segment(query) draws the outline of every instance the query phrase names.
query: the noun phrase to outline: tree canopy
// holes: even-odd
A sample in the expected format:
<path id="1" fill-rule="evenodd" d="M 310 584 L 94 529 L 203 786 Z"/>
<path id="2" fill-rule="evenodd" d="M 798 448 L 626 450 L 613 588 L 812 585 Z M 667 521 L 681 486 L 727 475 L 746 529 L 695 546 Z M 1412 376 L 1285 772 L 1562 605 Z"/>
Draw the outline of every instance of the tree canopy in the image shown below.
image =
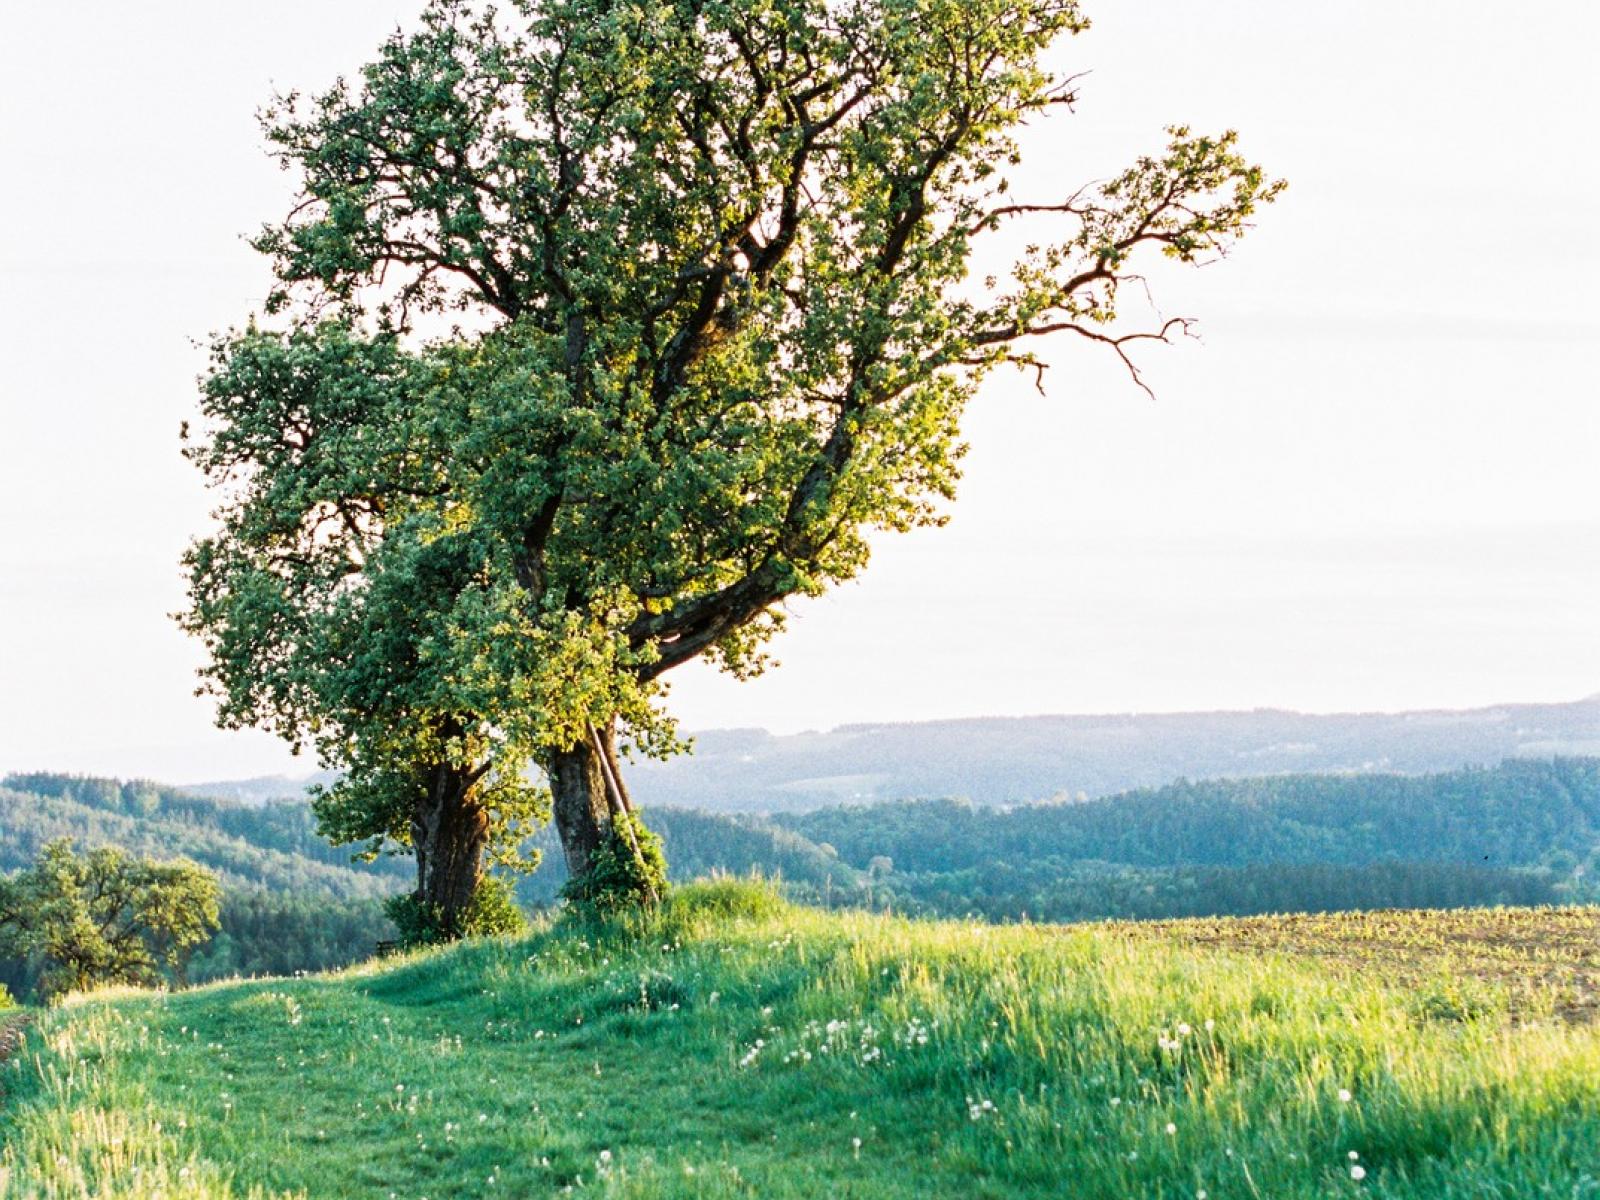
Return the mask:
<path id="1" fill-rule="evenodd" d="M 255 239 L 279 281 L 258 319 L 217 339 L 202 394 L 206 426 L 188 450 L 222 495 L 219 530 L 191 547 L 188 627 L 205 640 L 222 722 L 269 726 L 347 774 L 318 804 L 325 827 L 343 839 L 408 843 L 419 853 L 419 894 L 449 909 L 467 902 L 483 854 L 511 850 L 549 811 L 549 796 L 525 782 L 531 765 L 546 771 L 569 868 L 579 876 L 630 810 L 614 744 L 618 732 L 645 754 L 678 748 L 660 677 L 702 655 L 741 678 L 760 672 L 786 597 L 817 594 L 865 567 L 873 534 L 941 523 L 959 477 L 961 413 L 987 372 L 1007 362 L 1034 368 L 1040 338 L 1065 333 L 1120 354 L 1185 329 L 1182 318 L 1141 325 L 1124 317 L 1121 296 L 1147 253 L 1191 264 L 1219 255 L 1282 186 L 1238 153 L 1235 137 L 1171 128 L 1167 145 L 1106 182 L 1063 196 L 1019 197 L 1009 189 L 1019 127 L 1070 107 L 1076 86 L 1044 68 L 1045 49 L 1087 23 L 1073 0 L 684 0 L 635 6 L 600 0 L 524 0 L 500 11 L 465 0 L 433 0 L 413 32 L 395 34 L 358 78 L 315 96 L 286 95 L 265 114 L 267 136 L 301 189 L 293 210 Z M 975 278 L 976 248 L 1015 243 L 1008 268 Z"/>
<path id="2" fill-rule="evenodd" d="M 0 879 L 0 957 L 39 957 L 46 963 L 40 988 L 48 997 L 109 983 L 151 985 L 160 982 L 164 970 L 180 980 L 190 951 L 207 940 L 218 925 L 219 886 L 213 874 L 190 862 L 161 863 L 136 859 L 115 848 L 99 848 L 79 856 L 65 838 L 45 845 L 33 867 Z"/>

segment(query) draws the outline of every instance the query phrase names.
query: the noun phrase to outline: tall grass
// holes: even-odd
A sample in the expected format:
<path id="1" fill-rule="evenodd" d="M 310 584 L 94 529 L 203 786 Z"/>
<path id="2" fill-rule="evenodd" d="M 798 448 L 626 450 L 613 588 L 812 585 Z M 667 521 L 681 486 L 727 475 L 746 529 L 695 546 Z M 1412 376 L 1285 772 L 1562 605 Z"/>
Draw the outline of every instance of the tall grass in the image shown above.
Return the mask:
<path id="1" fill-rule="evenodd" d="M 1004 927 L 832 915 L 789 907 L 749 884 L 690 887 L 654 922 L 625 926 L 546 925 L 524 940 L 474 943 L 313 979 L 220 985 L 181 994 L 88 999 L 45 1015 L 1 1078 L 0 1197 L 309 1196 L 443 1197 L 582 1193 L 631 1197 L 1230 1197 L 1600 1198 L 1600 1032 L 1509 1013 L 1492 988 L 1451 1004 L 1460 982 L 1444 975 L 1391 990 L 1382 978 L 1342 977 L 1292 957 L 1201 949 L 1115 927 Z"/>

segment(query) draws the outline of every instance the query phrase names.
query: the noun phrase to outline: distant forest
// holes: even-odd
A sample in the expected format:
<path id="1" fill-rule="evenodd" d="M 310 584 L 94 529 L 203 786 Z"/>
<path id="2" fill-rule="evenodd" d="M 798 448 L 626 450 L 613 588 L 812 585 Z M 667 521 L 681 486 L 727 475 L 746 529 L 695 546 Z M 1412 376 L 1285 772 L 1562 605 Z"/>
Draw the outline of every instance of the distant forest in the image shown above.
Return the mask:
<path id="1" fill-rule="evenodd" d="M 674 878 L 757 872 L 779 878 L 793 898 L 812 903 L 997 920 L 1067 921 L 1400 907 L 1455 907 L 1600 901 L 1600 758 L 1562 758 L 1424 775 L 1303 775 L 1177 783 L 1096 800 L 993 807 L 946 799 L 840 806 L 786 814 L 721 814 L 658 806 L 647 813 L 649 824 L 661 833 Z M 256 804 L 200 797 L 154 784 L 36 773 L 0 780 L 0 873 L 27 866 L 44 843 L 66 835 L 85 848 L 110 843 L 155 859 L 184 855 L 218 872 L 223 882 L 222 931 L 190 964 L 190 979 L 322 969 L 362 959 L 393 933 L 379 903 L 411 882 L 410 858 L 389 856 L 364 864 L 319 837 L 304 799 Z M 555 904 L 564 875 L 553 833 L 546 829 L 528 848 L 544 850 L 544 864 L 518 881 L 518 895 L 530 908 Z M 28 989 L 26 964 L 0 964 L 0 979 L 18 993 Z"/>
<path id="2" fill-rule="evenodd" d="M 779 872 L 793 894 L 812 902 L 889 907 L 920 914 L 1046 920 L 1254 914 L 1265 912 L 1551 903 L 1591 898 L 1600 868 L 1600 759 L 1554 759 L 1427 775 L 1297 776 L 1173 784 L 1096 800 L 994 808 L 948 799 L 831 807 L 792 814 L 709 814 L 670 808 L 652 809 L 647 819 L 662 835 L 674 874 L 687 877 L 713 870 Z M 554 853 L 550 865 L 523 882 L 522 893 L 531 902 L 549 901 L 562 880 Z"/>

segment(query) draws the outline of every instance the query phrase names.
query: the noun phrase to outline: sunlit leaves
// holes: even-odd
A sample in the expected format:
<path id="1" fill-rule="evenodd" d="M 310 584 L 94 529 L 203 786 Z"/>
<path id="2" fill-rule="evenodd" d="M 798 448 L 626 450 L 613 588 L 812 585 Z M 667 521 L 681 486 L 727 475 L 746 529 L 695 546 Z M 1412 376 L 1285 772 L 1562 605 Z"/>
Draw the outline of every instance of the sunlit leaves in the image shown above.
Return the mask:
<path id="1" fill-rule="evenodd" d="M 210 428 L 192 453 L 223 491 L 222 532 L 192 550 L 190 627 L 207 639 L 224 721 L 267 724 L 351 771 L 349 815 L 323 807 L 340 830 L 408 836 L 370 781 L 404 779 L 429 760 L 508 782 L 542 757 L 617 721 L 647 753 L 676 745 L 655 678 L 702 655 L 743 677 L 761 670 L 787 596 L 819 593 L 865 568 L 872 533 L 940 523 L 959 479 L 961 416 L 983 373 L 1022 339 L 1065 328 L 1115 344 L 1116 291 L 1134 255 L 1158 249 L 1185 263 L 1222 250 L 1278 188 L 1222 139 L 1172 130 L 1172 144 L 1086 197 L 1019 203 L 1006 180 L 1021 122 L 1067 107 L 1074 86 L 1044 69 L 1045 48 L 1087 24 L 1074 0 L 676 0 L 620 5 L 589 0 L 523 0 L 499 12 L 469 0 L 434 0 L 411 32 L 394 34 L 360 76 L 315 97 L 286 96 L 265 114 L 267 137 L 301 188 L 298 204 L 256 240 L 279 279 L 268 308 L 280 330 L 222 339 L 205 391 Z M 1016 218 L 1041 228 L 1004 283 L 972 292 L 973 245 Z"/>

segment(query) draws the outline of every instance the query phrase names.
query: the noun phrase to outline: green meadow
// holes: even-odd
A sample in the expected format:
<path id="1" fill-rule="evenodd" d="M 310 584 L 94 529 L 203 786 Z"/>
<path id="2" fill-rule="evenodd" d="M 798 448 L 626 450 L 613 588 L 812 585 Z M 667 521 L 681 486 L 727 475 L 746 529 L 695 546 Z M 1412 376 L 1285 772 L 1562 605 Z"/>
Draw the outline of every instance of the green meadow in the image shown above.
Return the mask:
<path id="1" fill-rule="evenodd" d="M 553 920 L 520 940 L 476 941 L 311 978 L 222 983 L 174 994 L 128 992 L 79 998 L 37 1016 L 0 1073 L 0 1197 L 516 1197 L 573 1194 L 625 1197 L 1140 1197 L 1149 1200 L 1285 1200 L 1302 1197 L 1600 1198 L 1600 1030 L 1591 1005 L 1600 922 L 1592 908 L 1064 927 L 928 922 L 792 908 L 758 885 L 723 881 L 685 887 L 648 923 L 601 926 Z"/>

